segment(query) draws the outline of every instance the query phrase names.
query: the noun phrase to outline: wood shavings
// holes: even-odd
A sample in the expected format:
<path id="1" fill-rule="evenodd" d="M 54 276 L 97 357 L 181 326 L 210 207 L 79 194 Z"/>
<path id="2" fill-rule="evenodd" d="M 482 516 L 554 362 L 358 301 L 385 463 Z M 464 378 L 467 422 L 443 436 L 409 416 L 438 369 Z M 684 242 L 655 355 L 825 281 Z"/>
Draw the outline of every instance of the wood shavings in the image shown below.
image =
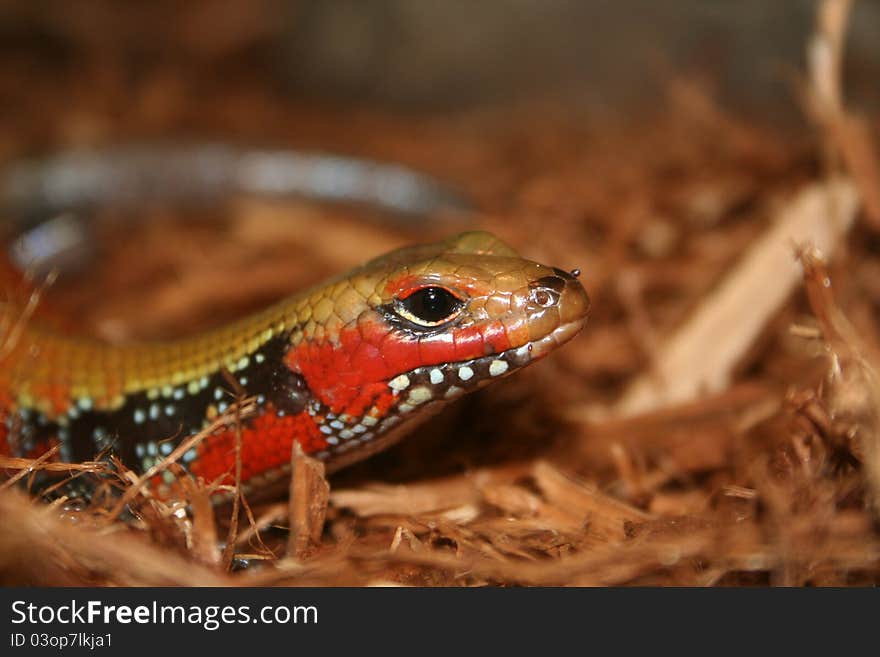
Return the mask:
<path id="1" fill-rule="evenodd" d="M 817 57 L 808 74 L 817 99 L 811 113 L 818 131 L 793 136 L 730 113 L 694 79 L 669 79 L 665 105 L 652 114 L 614 122 L 538 107 L 455 118 L 413 116 L 289 103 L 224 70 L 222 83 L 193 96 L 185 79 L 172 69 L 121 91 L 112 74 L 89 68 L 71 77 L 34 81 L 26 102 L 5 108 L 3 152 L 10 156 L 78 143 L 201 131 L 254 143 L 344 152 L 414 165 L 462 186 L 482 210 L 469 227 L 494 230 L 528 257 L 580 270 L 594 307 L 585 332 L 548 359 L 447 409 L 393 449 L 333 475 L 329 497 L 319 465 L 294 453 L 291 499 L 239 499 L 239 513 L 209 504 L 211 494 L 239 495 L 232 482 L 197 481 L 170 462 L 160 472 L 180 484 L 181 500 L 154 500 L 146 481 L 112 459 L 68 466 L 0 456 L 7 483 L 0 496 L 0 582 L 12 585 L 402 586 L 791 585 L 876 586 L 880 581 L 880 547 L 875 512 L 879 489 L 876 370 L 880 299 L 870 142 L 843 101 L 840 59 L 848 2 L 819 2 Z M 140 224 L 111 214 L 99 218 L 102 256 L 91 270 L 46 288 L 36 314 L 52 309 L 73 330 L 127 340 L 194 333 L 256 308 L 395 245 L 429 239 L 422 226 L 411 232 L 360 223 L 349 209 L 318 210 L 296 203 L 232 199 L 229 206 L 191 215 L 144 207 Z M 91 501 L 69 497 L 59 481 L 69 474 L 96 488 Z M 10 69 L 0 91 L 16 98 L 31 82 Z M 39 505 L 17 488 L 38 494 L 37 476 L 59 478 Z M 634 407 L 613 406 L 636 380 L 645 386 Z"/>
<path id="2" fill-rule="evenodd" d="M 815 250 L 806 250 L 801 253 L 809 300 L 822 328 L 823 339 L 828 347 L 830 360 L 829 375 L 831 413 L 838 419 L 844 418 L 854 423 L 868 480 L 872 490 L 872 501 L 876 513 L 880 513 L 880 432 L 880 356 L 875 346 L 865 342 L 840 309 L 833 297 L 830 276 L 824 262 Z M 830 432 L 830 417 L 825 421 L 826 433 Z"/>
<path id="3" fill-rule="evenodd" d="M 306 455 L 298 443 L 294 443 L 291 460 L 292 472 L 290 487 L 290 509 L 289 514 L 290 526 L 289 553 L 297 558 L 303 558 L 320 542 L 329 496 L 329 486 L 324 476 L 324 464 Z"/>
<path id="4" fill-rule="evenodd" d="M 592 532 L 596 532 L 608 541 L 619 541 L 626 537 L 626 523 L 641 523 L 650 519 L 650 515 L 621 501 L 604 494 L 566 475 L 546 462 L 537 462 L 533 471 L 536 483 L 550 502 L 565 509 L 569 512 L 586 520 Z"/>
<path id="5" fill-rule="evenodd" d="M 857 208 L 857 194 L 849 182 L 842 180 L 831 183 L 813 185 L 802 191 L 785 207 L 774 224 L 718 286 L 715 292 L 703 301 L 697 311 L 662 347 L 650 371 L 633 382 L 614 409 L 614 414 L 622 416 L 634 415 L 723 390 L 728 386 L 734 368 L 770 319 L 780 308 L 799 282 L 801 274 L 793 255 L 793 247 L 799 244 L 810 244 L 830 255 L 853 222 Z"/>

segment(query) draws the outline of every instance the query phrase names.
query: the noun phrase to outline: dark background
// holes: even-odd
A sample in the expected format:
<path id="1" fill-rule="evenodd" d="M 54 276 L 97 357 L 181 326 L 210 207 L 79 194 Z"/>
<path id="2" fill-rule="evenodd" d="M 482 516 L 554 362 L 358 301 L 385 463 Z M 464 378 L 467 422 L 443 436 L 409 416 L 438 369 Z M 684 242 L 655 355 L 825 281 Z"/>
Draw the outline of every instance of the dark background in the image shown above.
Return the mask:
<path id="1" fill-rule="evenodd" d="M 189 0 L 81 0 L 0 0 L 0 57 L 86 67 L 95 58 L 113 59 L 128 75 L 137 76 L 163 64 L 186 68 L 195 77 L 216 77 L 243 70 L 278 86 L 293 97 L 312 97 L 419 108 L 452 108 L 561 95 L 599 110 L 634 109 L 651 103 L 661 82 L 673 72 L 703 77 L 721 98 L 753 111 L 786 117 L 791 108 L 815 7 L 813 0 L 485 0 L 476 3 L 466 0 Z M 856 2 L 847 47 L 847 85 L 850 103 L 878 105 L 880 64 L 880 3 L 872 1 Z"/>

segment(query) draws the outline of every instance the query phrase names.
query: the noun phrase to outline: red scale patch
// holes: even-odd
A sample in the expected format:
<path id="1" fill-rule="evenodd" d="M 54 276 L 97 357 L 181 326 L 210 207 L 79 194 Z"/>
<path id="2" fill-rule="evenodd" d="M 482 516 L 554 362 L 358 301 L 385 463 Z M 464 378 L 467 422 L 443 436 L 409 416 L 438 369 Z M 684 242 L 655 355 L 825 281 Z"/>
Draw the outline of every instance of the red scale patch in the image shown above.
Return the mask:
<path id="1" fill-rule="evenodd" d="M 392 404 L 394 398 L 387 395 L 387 382 L 399 374 L 421 367 L 466 360 L 504 351 L 511 347 L 505 327 L 500 321 L 487 326 L 458 328 L 450 332 L 421 338 L 397 334 L 379 321 L 360 321 L 357 326 L 344 329 L 340 333 L 337 347 L 327 340 L 320 343 L 302 343 L 288 352 L 286 360 L 289 367 L 304 377 L 312 393 L 335 414 L 347 413 L 355 417 L 362 415 L 376 399 L 381 398 L 380 410 L 384 414 Z"/>
<path id="2" fill-rule="evenodd" d="M 256 475 L 276 469 L 290 461 L 293 439 L 297 440 L 307 454 L 323 450 L 328 445 L 310 415 L 306 412 L 295 415 L 279 416 L 272 410 L 256 418 L 247 426 L 241 428 L 241 447 L 242 481 Z M 225 475 L 230 475 L 223 483 L 231 483 L 234 474 L 236 434 L 235 430 L 228 430 L 205 439 L 198 448 L 198 456 L 190 466 L 191 472 L 209 482 Z"/>

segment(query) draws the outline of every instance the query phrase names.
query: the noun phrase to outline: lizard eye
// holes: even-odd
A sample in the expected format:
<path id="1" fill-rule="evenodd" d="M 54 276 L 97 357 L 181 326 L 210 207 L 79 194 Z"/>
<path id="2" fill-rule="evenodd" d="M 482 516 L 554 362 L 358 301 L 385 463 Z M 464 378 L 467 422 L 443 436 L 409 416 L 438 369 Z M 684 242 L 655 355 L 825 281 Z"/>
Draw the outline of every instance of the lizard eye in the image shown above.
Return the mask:
<path id="1" fill-rule="evenodd" d="M 402 298 L 398 298 L 395 303 L 395 310 L 398 315 L 411 322 L 424 327 L 436 327 L 454 319 L 463 310 L 464 304 L 460 298 L 445 288 L 434 286 L 417 289 Z"/>

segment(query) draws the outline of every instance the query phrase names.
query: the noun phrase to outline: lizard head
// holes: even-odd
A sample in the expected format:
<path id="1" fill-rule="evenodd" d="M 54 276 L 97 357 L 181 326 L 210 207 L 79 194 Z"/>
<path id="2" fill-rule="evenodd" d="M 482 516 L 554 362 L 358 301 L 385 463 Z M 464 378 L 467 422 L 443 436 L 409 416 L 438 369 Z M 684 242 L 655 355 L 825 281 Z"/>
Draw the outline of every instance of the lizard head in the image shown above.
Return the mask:
<path id="1" fill-rule="evenodd" d="M 496 357 L 511 359 L 505 373 L 542 357 L 574 336 L 584 326 L 589 308 L 589 300 L 583 287 L 573 275 L 563 270 L 523 259 L 514 250 L 492 234 L 484 232 L 468 232 L 437 244 L 400 249 L 378 265 L 386 270 L 378 282 L 376 295 L 369 300 L 374 311 L 394 333 L 397 342 L 418 343 L 420 366 Z"/>
<path id="2" fill-rule="evenodd" d="M 304 378 L 315 399 L 315 411 L 322 420 L 331 415 L 337 428 L 327 434 L 333 449 L 350 449 L 377 437 L 402 420 L 423 415 L 422 410 L 456 398 L 538 360 L 576 335 L 586 322 L 590 302 L 580 282 L 566 271 L 524 259 L 492 234 L 471 231 L 437 243 L 401 249 L 371 261 L 327 287 L 310 299 L 310 317 L 293 337 L 296 346 L 289 352 L 288 365 Z"/>

